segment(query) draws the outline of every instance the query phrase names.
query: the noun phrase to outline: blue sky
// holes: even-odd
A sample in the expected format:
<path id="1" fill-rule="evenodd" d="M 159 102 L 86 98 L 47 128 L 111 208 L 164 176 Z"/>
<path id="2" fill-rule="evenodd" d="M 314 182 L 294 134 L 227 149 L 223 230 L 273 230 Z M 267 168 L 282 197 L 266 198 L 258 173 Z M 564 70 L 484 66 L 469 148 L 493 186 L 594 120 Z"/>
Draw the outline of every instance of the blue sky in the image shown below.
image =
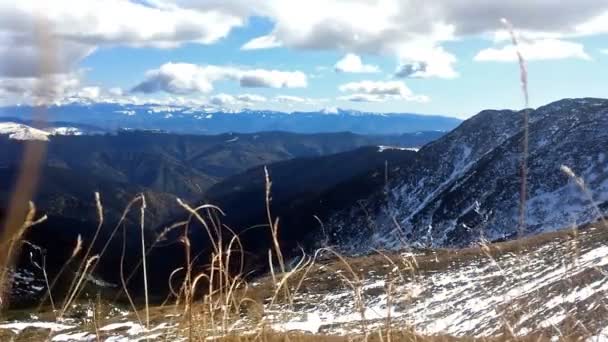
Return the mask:
<path id="1" fill-rule="evenodd" d="M 236 109 L 247 107 L 293 111 L 337 107 L 382 112 L 411 112 L 468 117 L 485 108 L 522 108 L 523 99 L 519 85 L 519 69 L 509 35 L 499 18 L 506 17 L 514 24 L 521 51 L 528 63 L 531 106 L 537 106 L 566 97 L 605 97 L 608 74 L 608 4 L 596 0 L 565 1 L 559 5 L 551 1 L 511 1 L 506 4 L 490 1 L 477 0 L 468 4 L 453 0 L 430 2 L 388 0 L 366 1 L 326 0 L 322 1 L 270 0 L 264 3 L 238 0 L 176 1 L 157 0 L 133 2 L 122 0 L 68 2 L 58 0 L 52 8 L 33 0 L 17 4 L 0 3 L 0 16 L 19 16 L 25 18 L 20 24 L 7 19 L 0 23 L 0 103 L 10 104 L 37 100 L 35 86 L 39 80 L 40 44 L 27 43 L 42 38 L 35 30 L 36 18 L 46 15 L 44 38 L 56 45 L 53 77 L 55 89 L 50 97 L 55 101 L 71 100 L 180 103 Z M 396 74 L 397 69 L 410 70 L 406 73 Z"/>

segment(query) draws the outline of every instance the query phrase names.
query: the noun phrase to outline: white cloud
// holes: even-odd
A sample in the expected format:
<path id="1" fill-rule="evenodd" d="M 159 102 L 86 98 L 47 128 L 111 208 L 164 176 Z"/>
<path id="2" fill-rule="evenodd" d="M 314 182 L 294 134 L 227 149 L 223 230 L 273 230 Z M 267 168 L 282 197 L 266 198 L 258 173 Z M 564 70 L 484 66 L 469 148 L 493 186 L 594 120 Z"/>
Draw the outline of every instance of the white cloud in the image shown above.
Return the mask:
<path id="1" fill-rule="evenodd" d="M 338 97 L 338 100 L 344 101 L 357 102 L 384 102 L 386 99 L 386 97 L 378 95 L 368 94 L 349 94 L 351 95 L 347 95 Z"/>
<path id="2" fill-rule="evenodd" d="M 397 76 L 421 78 L 456 78 L 456 56 L 443 46 L 446 42 L 469 37 L 484 37 L 501 41 L 508 38 L 498 20 L 507 17 L 522 35 L 531 39 L 534 46 L 553 39 L 567 43 L 564 39 L 608 33 L 608 0 L 561 1 L 558 6 L 554 0 L 517 0 L 505 1 L 471 0 L 420 1 L 414 0 L 315 0 L 299 1 L 269 0 L 256 2 L 248 0 L 150 0 L 140 1 L 118 0 L 52 0 L 0 1 L 0 77 L 29 79 L 39 76 L 41 59 L 40 44 L 53 47 L 55 62 L 50 72 L 66 75 L 76 70 L 80 62 L 99 48 L 116 46 L 172 48 L 188 43 L 212 44 L 229 35 L 234 28 L 241 27 L 253 16 L 265 17 L 273 25 L 270 31 L 243 44 L 243 50 L 283 47 L 302 49 L 339 51 L 343 53 L 388 55 L 397 58 Z M 167 89 L 180 93 L 212 91 L 214 80 L 210 77 L 165 76 L 169 79 L 156 84 L 157 91 Z M 243 80 L 245 86 L 267 86 L 303 84 L 301 75 L 282 75 L 282 80 L 251 75 Z M 550 55 L 586 59 L 586 51 L 562 45 Z M 495 47 L 480 52 L 482 58 L 488 54 L 494 54 L 493 59 L 500 59 L 501 51 L 508 55 L 508 47 Z M 529 58 L 550 58 L 539 47 Z M 228 78 L 241 82 L 241 77 Z"/>
<path id="3" fill-rule="evenodd" d="M 279 95 L 274 97 L 273 101 L 279 103 L 285 104 L 289 106 L 298 105 L 316 105 L 323 102 L 327 102 L 327 99 L 321 98 L 312 98 L 296 96 L 288 95 Z"/>
<path id="4" fill-rule="evenodd" d="M 108 90 L 109 94 L 115 96 L 123 96 L 125 92 L 124 92 L 122 88 L 118 87 L 113 87 Z"/>
<path id="5" fill-rule="evenodd" d="M 68 73 L 74 70 L 80 61 L 101 46 L 122 45 L 136 47 L 174 48 L 187 43 L 211 44 L 227 36 L 232 29 L 244 25 L 245 19 L 237 15 L 212 9 L 206 11 L 183 8 L 169 2 L 151 0 L 144 3 L 125 0 L 80 0 L 76 1 L 66 0 L 40 1 L 36 0 L 22 0 L 18 1 L 0 1 L 0 10 L 0 76 L 13 77 L 36 77 L 41 71 L 44 56 L 48 65 L 46 72 Z"/>
<path id="6" fill-rule="evenodd" d="M 98 99 L 100 96 L 101 92 L 101 88 L 96 86 L 88 86 L 80 89 L 76 94 L 76 96 L 87 99 L 94 100 Z"/>
<path id="7" fill-rule="evenodd" d="M 275 101 L 283 103 L 305 103 L 307 100 L 304 98 L 296 96 L 284 95 L 280 95 L 275 97 Z"/>
<path id="8" fill-rule="evenodd" d="M 250 103 L 258 103 L 265 102 L 268 100 L 264 97 L 259 95 L 253 94 L 243 94 L 236 96 L 239 101 Z"/>
<path id="9" fill-rule="evenodd" d="M 336 63 L 334 67 L 335 71 L 339 72 L 352 73 L 374 73 L 380 71 L 379 67 L 375 65 L 364 64 L 359 56 L 355 54 L 348 53 L 341 59 Z"/>
<path id="10" fill-rule="evenodd" d="M 303 72 L 299 71 L 288 72 L 275 70 L 256 69 L 250 70 L 240 71 L 238 77 L 241 86 L 244 87 L 283 88 L 301 88 L 307 86 L 307 77 Z"/>
<path id="11" fill-rule="evenodd" d="M 430 17 L 426 20 L 419 20 L 417 8 L 426 4 L 414 6 L 407 1 L 389 0 L 368 1 L 362 0 L 349 1 L 343 0 L 326 1 L 322 0 L 312 0 L 304 2 L 271 1 L 264 10 L 266 16 L 270 17 L 275 23 L 274 29 L 269 34 L 255 38 L 243 46 L 248 49 L 275 47 L 279 45 L 294 48 L 322 50 L 337 50 L 352 53 L 345 58 L 348 64 L 336 65 L 336 70 L 376 71 L 373 66 L 365 66 L 355 54 L 377 54 L 398 56 L 402 63 L 423 62 L 429 64 L 429 72 L 419 77 L 455 77 L 456 73 L 452 68 L 455 58 L 438 46 L 440 42 L 453 39 L 453 27 L 449 25 L 442 25 L 440 20 Z"/>
<path id="12" fill-rule="evenodd" d="M 37 77 L 16 77 L 12 78 L 8 77 L 0 78 L 0 103 L 4 105 L 21 104 L 57 104 L 75 102 L 115 102 L 134 103 L 140 101 L 133 97 L 127 97 L 123 94 L 119 92 L 120 88 L 115 88 L 105 89 L 98 86 L 83 86 L 82 79 L 84 75 L 84 71 L 79 71 L 71 73 L 47 75 L 41 78 Z"/>
<path id="13" fill-rule="evenodd" d="M 422 73 L 426 72 L 428 66 L 426 62 L 412 62 L 408 63 L 399 65 L 394 75 L 399 78 L 406 78 L 411 77 L 415 78 Z"/>
<path id="14" fill-rule="evenodd" d="M 251 94 L 230 95 L 230 94 L 221 93 L 211 97 L 209 100 L 209 103 L 216 106 L 225 107 L 241 107 L 247 105 L 252 105 L 258 103 L 266 102 L 268 100 L 264 97 L 259 95 Z"/>
<path id="15" fill-rule="evenodd" d="M 76 69 L 78 62 L 93 52 L 95 48 L 90 46 L 74 42 L 59 42 L 51 37 L 41 34 L 38 38 L 45 41 L 50 50 L 44 54 L 41 50 L 40 42 L 35 41 L 30 32 L 18 32 L 0 31 L 0 76 L 9 77 L 36 77 L 43 73 L 68 73 Z"/>
<path id="16" fill-rule="evenodd" d="M 263 36 L 251 40 L 245 44 L 240 48 L 243 50 L 249 50 L 266 49 L 280 47 L 282 44 L 278 41 L 277 41 L 276 37 L 270 36 Z"/>
<path id="17" fill-rule="evenodd" d="M 452 78 L 459 76 L 454 68 L 456 57 L 442 46 L 444 42 L 467 37 L 490 37 L 494 32 L 501 31 L 500 18 L 507 17 L 519 31 L 541 39 L 600 34 L 608 32 L 608 1 L 586 0 L 562 2 L 558 5 L 552 0 L 535 1 L 523 0 L 501 1 L 474 0 L 470 1 L 452 0 L 440 1 L 388 0 L 320 0 L 298 1 L 269 0 L 255 9 L 246 1 L 230 1 L 234 7 L 238 3 L 243 12 L 268 17 L 274 24 L 272 31 L 245 44 L 242 48 L 255 49 L 283 46 L 294 48 L 322 50 L 335 50 L 360 54 L 380 54 L 397 56 L 400 67 L 411 65 L 425 65 L 424 70 L 416 70 L 407 77 L 427 78 L 431 77 Z"/>
<path id="18" fill-rule="evenodd" d="M 411 90 L 402 82 L 398 81 L 362 81 L 360 82 L 352 82 L 344 84 L 339 87 L 339 90 L 343 92 L 349 92 L 362 93 L 376 95 L 388 95 L 407 96 L 412 94 Z"/>
<path id="19" fill-rule="evenodd" d="M 210 99 L 210 103 L 214 105 L 224 107 L 229 106 L 233 106 L 237 101 L 235 97 L 231 95 L 222 93 L 223 94 L 218 94 L 211 97 Z"/>
<path id="20" fill-rule="evenodd" d="M 338 89 L 342 92 L 350 92 L 351 94 L 339 97 L 338 100 L 343 100 L 357 102 L 383 102 L 389 100 L 402 100 L 418 102 L 427 102 L 430 100 L 428 96 L 422 95 L 415 95 L 402 81 L 362 81 L 360 82 L 352 82 L 341 85 Z"/>
<path id="21" fill-rule="evenodd" d="M 597 15 L 590 20 L 586 21 L 575 27 L 576 33 L 579 35 L 588 35 L 603 34 L 608 33 L 608 11 L 605 10 L 606 2 L 602 0 L 601 4 L 604 8 L 603 11 L 599 9 L 596 13 Z M 596 1 L 596 6 L 598 5 Z"/>
<path id="22" fill-rule="evenodd" d="M 454 55 L 444 50 L 443 47 L 434 45 L 429 41 L 415 42 L 402 45 L 397 52 L 400 63 L 398 70 L 395 76 L 399 77 L 420 78 L 435 78 L 452 79 L 460 76 L 455 70 L 454 65 L 457 60 Z M 412 72 L 408 75 L 404 72 L 409 70 Z"/>
<path id="23" fill-rule="evenodd" d="M 228 71 L 221 68 L 211 66 L 209 67 L 186 63 L 165 63 L 157 69 L 147 71 L 145 75 L 145 80 L 132 89 L 133 92 L 152 93 L 162 91 L 175 94 L 187 94 L 197 92 L 207 93 L 213 91 L 213 82 L 226 78 L 226 74 Z"/>
<path id="24" fill-rule="evenodd" d="M 188 42 L 207 44 L 213 43 L 227 36 L 231 29 L 245 24 L 243 18 L 226 12 L 221 12 L 211 9 L 206 11 L 183 8 L 166 1 L 156 1 L 136 2 L 125 0 L 107 0 L 103 1 L 89 0 L 72 1 L 68 0 L 40 1 L 36 0 L 23 0 L 12 2 L 4 2 L 0 6 L 0 16 L 5 23 L 0 25 L 3 29 L 28 31 L 35 27 L 38 18 L 42 18 L 57 37 L 63 40 L 93 45 L 112 44 L 135 46 L 148 46 L 164 48 L 175 47 Z"/>
<path id="25" fill-rule="evenodd" d="M 526 60 L 574 59 L 591 60 L 591 57 L 586 53 L 583 45 L 578 43 L 554 39 L 542 39 L 529 42 L 520 42 L 519 49 Z M 507 45 L 500 48 L 488 48 L 481 51 L 473 58 L 476 61 L 513 62 L 517 60 L 517 55 L 515 45 Z"/>
<path id="26" fill-rule="evenodd" d="M 226 80 L 238 81 L 242 87 L 291 88 L 307 87 L 307 78 L 305 74 L 299 71 L 285 71 L 258 69 L 246 70 L 234 67 L 216 66 L 212 65 L 202 66 L 186 63 L 165 63 L 157 69 L 146 71 L 145 80 L 133 88 L 134 92 L 152 93 L 162 91 L 174 94 L 208 93 L 212 91 L 214 82 Z"/>

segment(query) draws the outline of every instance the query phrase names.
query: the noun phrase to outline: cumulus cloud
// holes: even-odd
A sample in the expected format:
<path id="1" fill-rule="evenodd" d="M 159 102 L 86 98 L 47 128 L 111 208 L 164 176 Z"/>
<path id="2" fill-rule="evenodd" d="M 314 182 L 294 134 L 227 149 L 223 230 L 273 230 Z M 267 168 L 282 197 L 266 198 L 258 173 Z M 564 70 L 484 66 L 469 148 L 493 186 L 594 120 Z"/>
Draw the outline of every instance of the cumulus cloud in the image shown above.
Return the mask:
<path id="1" fill-rule="evenodd" d="M 221 107 L 227 106 L 231 106 L 235 104 L 237 102 L 235 97 L 231 95 L 222 93 L 223 94 L 218 94 L 211 97 L 210 99 L 210 103 L 217 106 L 223 106 Z"/>
<path id="2" fill-rule="evenodd" d="M 402 78 L 415 77 L 426 72 L 427 66 L 427 62 L 412 62 L 414 63 L 403 64 L 398 67 L 395 73 L 395 77 Z"/>
<path id="3" fill-rule="evenodd" d="M 47 75 L 45 78 L 31 77 L 6 77 L 0 78 L 0 90 L 1 96 L 0 101 L 4 104 L 16 104 L 20 103 L 35 104 L 47 104 L 57 102 L 67 98 L 81 95 L 91 97 L 95 96 L 97 91 L 96 87 L 82 87 L 81 80 L 81 73 L 76 72 L 72 73 Z"/>
<path id="4" fill-rule="evenodd" d="M 230 94 L 221 93 L 211 97 L 209 100 L 210 104 L 221 107 L 238 107 L 248 105 L 252 105 L 258 103 L 266 102 L 268 100 L 264 97 L 259 95 L 251 94 L 230 95 Z"/>
<path id="5" fill-rule="evenodd" d="M 251 50 L 266 49 L 279 47 L 283 44 L 278 41 L 276 37 L 270 36 L 263 36 L 251 40 L 244 44 L 241 48 L 243 50 Z"/>
<path id="6" fill-rule="evenodd" d="M 424 95 L 415 95 L 402 81 L 362 81 L 360 82 L 352 82 L 341 85 L 338 89 L 342 92 L 352 93 L 338 98 L 339 100 L 343 100 L 357 102 L 383 102 L 389 100 L 402 100 L 418 102 L 427 102 L 431 99 Z"/>
<path id="7" fill-rule="evenodd" d="M 398 52 L 398 56 L 400 61 L 401 71 L 404 71 L 402 66 L 409 66 L 417 69 L 407 77 L 414 78 L 434 78 L 452 79 L 458 77 L 459 75 L 454 66 L 457 60 L 454 55 L 446 51 L 440 46 L 436 46 L 430 41 L 419 42 L 403 44 Z"/>
<path id="8" fill-rule="evenodd" d="M 288 72 L 273 70 L 256 69 L 252 70 L 239 71 L 237 77 L 241 86 L 251 88 L 255 87 L 270 88 L 299 88 L 307 86 L 307 77 L 303 72 L 299 71 Z"/>
<path id="9" fill-rule="evenodd" d="M 578 43 L 554 39 L 542 39 L 529 42 L 521 42 L 518 47 L 525 59 L 530 60 L 571 59 L 591 60 L 591 57 L 586 53 L 583 45 Z M 499 48 L 488 48 L 481 51 L 474 57 L 475 61 L 513 62 L 517 60 L 517 55 L 515 45 L 507 45 Z"/>
<path id="10" fill-rule="evenodd" d="M 16 2 L 4 2 L 0 7 L 0 18 L 4 19 L 0 27 L 6 30 L 31 30 L 41 18 L 59 39 L 93 45 L 112 44 L 135 46 L 148 46 L 164 48 L 175 47 L 188 42 L 207 44 L 213 43 L 226 36 L 234 28 L 244 24 L 244 19 L 237 15 L 218 11 L 211 8 L 205 11 L 183 8 L 173 3 L 165 1 L 155 1 L 137 2 L 125 0 L 106 0 L 101 2 L 93 0 L 56 0 L 51 2 L 32 0 L 24 0 Z"/>
<path id="11" fill-rule="evenodd" d="M 279 42 L 285 46 L 311 48 L 348 48 L 354 52 L 376 48 L 386 48 L 395 43 L 402 43 L 424 36 L 436 36 L 438 26 L 450 27 L 456 36 L 475 35 L 497 31 L 499 19 L 503 17 L 509 18 L 519 29 L 534 32 L 569 34 L 596 34 L 605 32 L 608 27 L 604 16 L 608 16 L 608 3 L 604 1 L 590 0 L 571 1 L 562 3 L 557 7 L 553 1 L 530 1 L 526 0 L 498 1 L 475 0 L 471 1 L 448 0 L 440 2 L 399 0 L 312 0 L 297 3 L 274 0 L 265 1 L 259 8 L 254 8 L 246 1 L 230 1 L 236 7 L 240 2 L 241 13 L 261 15 L 271 18 L 276 24 L 270 33 L 254 39 L 265 38 L 269 41 Z"/>
<path id="12" fill-rule="evenodd" d="M 34 77 L 39 74 L 42 61 L 42 49 L 48 49 L 51 72 L 66 73 L 72 71 L 82 59 L 91 54 L 97 47 L 121 45 L 136 47 L 174 48 L 186 43 L 211 44 L 228 35 L 233 28 L 244 25 L 245 19 L 235 14 L 209 9 L 205 11 L 180 7 L 176 4 L 164 1 L 155 1 L 137 2 L 126 0 L 108 0 L 104 1 L 88 0 L 73 1 L 69 0 L 40 1 L 36 0 L 0 1 L 0 59 L 2 63 L 0 70 L 0 76 L 13 77 Z"/>
<path id="13" fill-rule="evenodd" d="M 254 94 L 242 94 L 237 96 L 237 99 L 240 101 L 250 103 L 258 103 L 265 102 L 267 101 L 266 97 Z"/>
<path id="14" fill-rule="evenodd" d="M 96 86 L 88 86 L 81 88 L 76 94 L 76 96 L 83 98 L 94 100 L 99 98 L 101 93 L 101 88 Z"/>
<path id="15" fill-rule="evenodd" d="M 384 102 L 386 98 L 383 96 L 376 95 L 370 94 L 349 94 L 351 95 L 347 95 L 338 97 L 338 100 L 344 101 L 357 102 Z"/>
<path id="16" fill-rule="evenodd" d="M 301 97 L 296 96 L 284 95 L 278 95 L 280 96 L 276 96 L 275 99 L 277 102 L 286 103 L 302 103 L 306 102 L 306 99 Z"/>
<path id="17" fill-rule="evenodd" d="M 275 48 L 281 46 L 298 49 L 339 51 L 343 53 L 388 55 L 396 57 L 398 65 L 397 77 L 433 78 L 454 78 L 458 76 L 455 55 L 444 47 L 446 42 L 469 37 L 484 37 L 504 43 L 508 36 L 499 23 L 500 18 L 507 17 L 522 35 L 530 38 L 533 45 L 545 44 L 552 40 L 568 43 L 567 39 L 608 33 L 608 1 L 588 0 L 564 1 L 558 5 L 549 0 L 530 1 L 526 0 L 497 1 L 479 0 L 463 1 L 459 0 L 431 1 L 403 0 L 316 0 L 300 1 L 268 0 L 261 2 L 245 0 L 148 0 L 144 1 L 112 0 L 101 1 L 91 0 L 51 0 L 0 1 L 0 78 L 30 78 L 38 76 L 41 57 L 40 42 L 52 42 L 56 52 L 53 73 L 66 75 L 75 70 L 80 62 L 98 48 L 116 46 L 172 48 L 188 43 L 212 44 L 229 35 L 234 28 L 241 27 L 253 16 L 265 17 L 273 25 L 269 31 L 244 43 L 242 50 Z M 180 76 L 151 82 L 141 89 L 174 90 L 177 94 L 199 91 L 210 92 L 214 79 Z M 244 78 L 230 77 L 246 86 L 267 86 L 303 84 L 301 75 L 286 76 L 282 81 L 262 82 L 256 74 Z M 480 52 L 479 59 L 505 59 L 498 56 L 509 51 L 507 46 L 493 46 Z M 587 59 L 585 51 L 561 44 L 559 52 L 551 55 Z M 551 58 L 538 49 L 531 58 Z M 42 39 L 37 32 L 42 32 L 52 39 Z"/>
<path id="18" fill-rule="evenodd" d="M 7 77 L 36 77 L 43 73 L 68 73 L 76 69 L 79 62 L 94 51 L 94 47 L 72 42 L 64 42 L 57 46 L 45 56 L 43 55 L 39 45 L 22 34 L 13 34 L 6 32 L 0 32 L 0 76 Z"/>
<path id="19" fill-rule="evenodd" d="M 341 59 L 335 64 L 334 68 L 336 72 L 354 73 L 374 73 L 380 71 L 379 67 L 375 65 L 364 64 L 359 56 L 355 54 L 348 53 Z"/>
<path id="20" fill-rule="evenodd" d="M 368 94 L 375 95 L 393 95 L 406 96 L 412 94 L 411 90 L 402 82 L 398 81 L 362 81 L 360 82 L 352 82 L 344 84 L 339 87 L 339 90 L 343 92 L 355 92 Z"/>
<path id="21" fill-rule="evenodd" d="M 301 105 L 316 105 L 322 102 L 326 102 L 328 99 L 318 98 L 312 98 L 304 97 L 289 95 L 278 95 L 273 98 L 273 101 L 279 103 L 284 104 L 288 106 Z"/>
<path id="22" fill-rule="evenodd" d="M 152 93 L 162 91 L 174 94 L 187 94 L 197 92 L 207 93 L 213 91 L 213 82 L 226 78 L 235 72 L 231 69 L 222 68 L 213 66 L 199 66 L 194 64 L 184 63 L 173 63 L 169 62 L 162 65 L 157 69 L 150 70 L 146 72 L 144 81 L 133 88 L 132 92 Z"/>
<path id="23" fill-rule="evenodd" d="M 155 69 L 147 71 L 144 80 L 133 88 L 133 92 L 153 93 L 162 91 L 174 94 L 208 93 L 212 91 L 214 82 L 227 80 L 238 81 L 241 86 L 249 88 L 255 87 L 276 88 L 298 88 L 307 86 L 307 76 L 301 71 L 285 71 L 258 69 L 246 70 L 234 67 L 216 66 L 212 65 L 202 66 L 186 63 L 166 63 Z"/>
<path id="24" fill-rule="evenodd" d="M 109 94 L 113 96 L 123 96 L 125 92 L 124 92 L 122 88 L 118 87 L 113 87 L 109 89 L 108 90 Z"/>
<path id="25" fill-rule="evenodd" d="M 24 87 L 17 100 L 30 99 L 35 90 L 24 86 L 33 86 L 38 83 L 42 73 L 55 75 L 60 84 L 77 71 L 80 62 L 100 47 L 118 45 L 136 47 L 175 48 L 186 43 L 211 44 L 227 36 L 232 29 L 243 25 L 247 19 L 229 11 L 221 11 L 211 8 L 206 10 L 183 7 L 177 4 L 163 0 L 151 0 L 143 2 L 124 0 L 108 0 L 104 1 L 88 0 L 57 0 L 51 1 L 23 0 L 21 1 L 0 1 L 0 77 L 5 88 Z M 15 92 L 2 89 L 3 98 L 15 98 Z M 58 84 L 56 94 L 62 93 L 65 89 Z"/>
<path id="26" fill-rule="evenodd" d="M 526 0 L 498 1 L 475 0 L 471 1 L 448 0 L 439 2 L 400 0 L 311 0 L 304 2 L 269 0 L 258 8 L 245 11 L 270 18 L 274 25 L 271 32 L 253 39 L 242 47 L 248 49 L 274 48 L 280 45 L 292 48 L 324 50 L 337 50 L 359 54 L 367 53 L 397 55 L 400 66 L 425 65 L 424 70 L 413 70 L 409 77 L 427 78 L 431 77 L 452 78 L 459 76 L 454 68 L 456 57 L 442 46 L 444 42 L 465 37 L 489 37 L 501 29 L 500 18 L 506 17 L 516 26 L 517 30 L 541 39 L 599 34 L 608 32 L 608 2 L 593 0 L 567 1 L 556 6 L 555 1 L 530 1 Z M 247 8 L 247 1 L 240 1 L 241 8 Z"/>

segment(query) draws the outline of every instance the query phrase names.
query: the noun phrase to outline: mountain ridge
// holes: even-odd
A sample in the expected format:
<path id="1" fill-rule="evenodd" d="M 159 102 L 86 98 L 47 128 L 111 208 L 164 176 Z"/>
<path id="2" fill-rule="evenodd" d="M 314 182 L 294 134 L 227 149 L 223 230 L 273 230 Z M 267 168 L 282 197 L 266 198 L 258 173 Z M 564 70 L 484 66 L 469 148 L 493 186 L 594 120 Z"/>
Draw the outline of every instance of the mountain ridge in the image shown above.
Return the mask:
<path id="1" fill-rule="evenodd" d="M 246 109 L 235 111 L 209 107 L 178 105 L 144 104 L 98 103 L 86 104 L 75 102 L 45 107 L 44 112 L 49 121 L 64 121 L 100 127 L 104 130 L 114 131 L 121 128 L 142 129 L 158 129 L 178 133 L 217 134 L 233 132 L 238 133 L 253 133 L 263 131 L 285 131 L 297 133 L 325 133 L 347 131 L 360 134 L 391 134 L 412 133 L 418 131 L 449 131 L 462 121 L 459 119 L 447 116 L 404 113 L 377 113 L 338 109 L 333 114 L 323 110 L 306 112 L 282 112 L 270 110 Z M 17 117 L 26 120 L 36 119 L 34 113 L 36 108 L 29 106 L 0 106 L 0 117 Z"/>
<path id="2" fill-rule="evenodd" d="M 409 243 L 437 246 L 460 246 L 484 239 L 499 239 L 516 234 L 519 197 L 522 127 L 522 111 L 483 111 L 443 137 L 421 148 L 413 165 L 392 179 L 387 191 L 379 190 L 369 196 L 365 202 L 366 213 L 370 213 L 373 227 L 364 219 L 360 208 L 354 207 L 337 213 L 325 223 L 336 236 L 342 246 L 389 248 L 397 248 L 404 245 L 393 235 L 399 230 Z M 588 189 L 600 209 L 605 207 L 608 171 L 600 146 L 608 143 L 608 138 L 603 129 L 608 127 L 605 115 L 608 110 L 608 100 L 587 98 L 583 99 L 565 99 L 526 112 L 530 115 L 529 196 L 527 203 L 527 234 L 562 228 L 572 224 L 582 224 L 598 218 L 599 213 L 595 213 L 585 196 L 560 169 L 561 165 L 567 165 L 588 182 Z M 566 214 L 550 216 L 551 211 Z M 560 196 L 569 206 L 560 204 Z"/>

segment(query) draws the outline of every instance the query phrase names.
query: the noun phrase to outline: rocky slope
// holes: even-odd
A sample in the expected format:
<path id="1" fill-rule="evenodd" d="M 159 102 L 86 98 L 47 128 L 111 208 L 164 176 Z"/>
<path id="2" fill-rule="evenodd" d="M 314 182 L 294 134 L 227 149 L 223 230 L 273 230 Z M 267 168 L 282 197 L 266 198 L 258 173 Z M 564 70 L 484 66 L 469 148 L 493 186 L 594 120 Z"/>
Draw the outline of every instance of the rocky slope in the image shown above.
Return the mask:
<path id="1" fill-rule="evenodd" d="M 418 153 L 415 162 L 400 171 L 384 189 L 378 189 L 361 204 L 346 209 L 334 215 L 326 222 L 334 242 L 352 251 L 361 251 L 372 247 L 395 248 L 404 245 L 463 246 L 483 238 L 493 240 L 511 237 L 518 231 L 518 216 L 522 130 L 522 112 L 504 111 L 483 111 L 442 138 L 423 147 Z M 528 234 L 557 229 L 594 220 L 608 205 L 608 162 L 605 149 L 608 144 L 608 100 L 596 99 L 566 99 L 530 111 L 530 146 L 528 177 L 527 225 L 524 233 Z M 585 183 L 585 191 L 559 168 L 563 165 L 570 167 Z"/>
<path id="2" fill-rule="evenodd" d="M 292 250 L 300 252 L 298 246 L 306 245 L 305 238 L 310 231 L 320 229 L 320 223 L 316 217 L 324 217 L 351 200 L 356 200 L 360 194 L 384 184 L 392 169 L 412 161 L 416 155 L 414 151 L 385 147 L 369 146 L 341 153 L 324 156 L 292 159 L 250 169 L 243 173 L 232 176 L 211 187 L 206 193 L 204 202 L 219 206 L 226 215 L 222 217 L 222 222 L 236 232 L 245 249 L 251 253 L 250 261 L 260 258 L 258 265 L 267 266 L 266 254 L 272 240 L 268 230 L 263 227 L 256 229 L 248 228 L 267 224 L 265 168 L 267 170 L 271 184 L 270 208 L 272 215 L 280 219 L 279 239 L 287 254 Z M 197 237 L 192 237 L 193 244 L 210 245 L 203 228 L 193 224 L 193 234 L 199 233 Z M 171 221 L 182 221 L 188 216 L 183 213 L 179 218 Z"/>

